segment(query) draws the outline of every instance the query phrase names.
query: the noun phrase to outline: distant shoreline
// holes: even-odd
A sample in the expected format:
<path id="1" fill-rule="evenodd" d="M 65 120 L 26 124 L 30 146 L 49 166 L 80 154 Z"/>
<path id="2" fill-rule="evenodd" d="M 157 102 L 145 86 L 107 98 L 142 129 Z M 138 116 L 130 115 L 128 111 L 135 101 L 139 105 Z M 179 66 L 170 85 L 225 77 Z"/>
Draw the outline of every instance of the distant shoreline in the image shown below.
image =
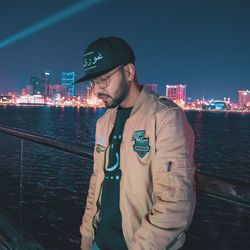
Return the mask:
<path id="1" fill-rule="evenodd" d="M 183 110 L 188 111 L 204 112 L 219 113 L 217 112 L 224 113 L 243 113 L 250 114 L 250 109 L 249 111 L 247 110 L 211 110 L 195 109 L 191 109 L 183 108 Z"/>
<path id="2" fill-rule="evenodd" d="M 6 104 L 0 103 L 0 106 L 9 106 L 26 107 L 32 107 L 32 106 L 36 107 L 40 106 L 53 107 L 60 107 L 65 108 L 63 107 L 81 108 L 86 108 L 101 109 L 106 107 L 100 107 L 76 105 L 59 105 L 43 104 L 36 104 L 32 103 L 22 104 L 9 104 L 11 103 Z M 217 112 L 224 113 L 237 113 L 250 114 L 250 110 L 215 110 L 217 109 L 211 110 L 197 109 L 193 109 L 185 108 L 184 106 L 183 110 L 188 112 L 191 111 L 200 112 L 204 112 L 219 113 Z"/>

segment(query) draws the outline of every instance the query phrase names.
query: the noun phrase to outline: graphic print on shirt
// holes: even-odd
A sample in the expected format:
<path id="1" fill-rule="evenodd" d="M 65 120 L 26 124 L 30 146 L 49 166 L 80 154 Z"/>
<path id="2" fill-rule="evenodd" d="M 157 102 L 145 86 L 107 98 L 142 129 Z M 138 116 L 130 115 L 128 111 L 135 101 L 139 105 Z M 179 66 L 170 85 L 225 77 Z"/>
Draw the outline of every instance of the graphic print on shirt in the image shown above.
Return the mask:
<path id="1" fill-rule="evenodd" d="M 107 171 L 111 172 L 115 170 L 119 165 L 119 154 L 116 152 L 115 156 L 116 154 L 116 162 L 112 167 L 108 167 L 107 170 Z"/>
<path id="2" fill-rule="evenodd" d="M 120 173 L 119 168 L 120 160 L 120 156 L 119 152 L 111 152 L 110 157 L 111 155 L 109 163 L 107 167 L 106 179 L 116 180 L 120 179 Z M 115 151 L 119 150 L 120 146 L 119 148 L 122 139 L 122 135 L 120 134 L 118 135 L 114 135 L 112 139 L 111 149 L 109 150 L 115 150 Z"/>

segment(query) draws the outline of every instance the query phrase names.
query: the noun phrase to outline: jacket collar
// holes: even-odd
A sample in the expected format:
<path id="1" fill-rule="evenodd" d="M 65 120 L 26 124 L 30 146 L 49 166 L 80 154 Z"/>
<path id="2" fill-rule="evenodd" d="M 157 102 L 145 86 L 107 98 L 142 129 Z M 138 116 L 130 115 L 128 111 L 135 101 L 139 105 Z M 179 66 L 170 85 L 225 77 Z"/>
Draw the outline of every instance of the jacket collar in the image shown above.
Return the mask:
<path id="1" fill-rule="evenodd" d="M 137 100 L 131 112 L 130 116 L 132 116 L 141 106 L 149 101 L 149 92 L 143 85 Z"/>
<path id="2" fill-rule="evenodd" d="M 135 114 L 137 110 L 145 103 L 149 100 L 149 92 L 143 85 L 137 100 L 131 112 L 130 117 L 133 116 L 134 112 Z M 110 110 L 110 118 L 112 123 L 114 124 L 115 120 L 118 107 L 115 108 L 111 109 Z"/>

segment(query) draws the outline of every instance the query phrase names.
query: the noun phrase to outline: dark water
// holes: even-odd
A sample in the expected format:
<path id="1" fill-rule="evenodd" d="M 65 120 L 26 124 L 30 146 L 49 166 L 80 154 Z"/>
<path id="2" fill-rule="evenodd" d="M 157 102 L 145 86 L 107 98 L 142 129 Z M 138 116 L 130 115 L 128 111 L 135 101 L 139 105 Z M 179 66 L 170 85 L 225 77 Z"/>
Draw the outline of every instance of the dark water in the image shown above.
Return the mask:
<path id="1" fill-rule="evenodd" d="M 15 223 L 30 234 L 47 249 L 65 249 L 69 250 L 79 249 L 80 236 L 78 231 L 86 198 L 88 183 L 91 172 L 91 163 L 81 158 L 29 142 L 24 141 L 23 148 L 20 140 L 0 133 L 0 167 L 1 171 L 0 180 L 0 208 Z M 193 127 L 196 139 L 195 161 L 198 169 L 228 178 L 238 179 L 250 182 L 250 114 L 192 112 L 188 111 L 187 117 Z M 189 231 L 186 249 L 250 249 L 250 211 L 239 207 L 198 194 L 198 200 L 194 220 Z M 63 140 L 92 146 L 94 142 L 95 122 L 105 111 L 100 109 L 94 110 L 90 109 L 38 107 L 0 107 L 0 125 L 17 128 Z"/>

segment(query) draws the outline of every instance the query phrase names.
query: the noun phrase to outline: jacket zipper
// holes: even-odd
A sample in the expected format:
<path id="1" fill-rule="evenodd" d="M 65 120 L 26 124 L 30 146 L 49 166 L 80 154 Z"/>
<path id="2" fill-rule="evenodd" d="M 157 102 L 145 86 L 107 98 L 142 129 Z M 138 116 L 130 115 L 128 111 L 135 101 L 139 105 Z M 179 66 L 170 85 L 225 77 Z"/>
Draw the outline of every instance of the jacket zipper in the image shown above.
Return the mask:
<path id="1" fill-rule="evenodd" d="M 124 236 L 125 241 L 127 246 L 128 247 L 130 240 L 131 240 L 129 236 L 128 231 L 126 227 L 126 223 L 125 220 L 126 216 L 124 216 L 124 212 L 123 209 L 124 205 L 124 201 L 122 197 L 124 197 L 123 193 L 124 189 L 124 184 L 123 186 L 125 172 L 125 168 L 124 163 L 123 165 L 121 161 L 120 163 L 120 166 L 121 170 L 123 170 L 120 182 L 120 207 L 122 218 L 122 229 Z M 124 144 L 122 140 L 120 148 L 120 152 L 122 152 L 122 148 Z M 123 157 L 119 159 L 124 159 L 124 157 Z M 122 165 L 123 167 L 122 169 L 121 167 Z"/>

